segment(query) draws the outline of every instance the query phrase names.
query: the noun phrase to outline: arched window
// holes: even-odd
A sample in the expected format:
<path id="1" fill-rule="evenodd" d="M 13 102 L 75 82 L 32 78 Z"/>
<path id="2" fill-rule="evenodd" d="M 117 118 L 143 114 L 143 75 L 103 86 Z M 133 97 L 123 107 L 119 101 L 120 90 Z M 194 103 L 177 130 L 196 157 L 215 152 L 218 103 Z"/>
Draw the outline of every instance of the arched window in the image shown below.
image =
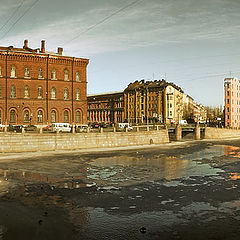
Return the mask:
<path id="1" fill-rule="evenodd" d="M 0 65 L 0 78 L 2 75 L 2 69 Z"/>
<path id="2" fill-rule="evenodd" d="M 16 114 L 15 110 L 11 110 L 10 113 L 10 121 L 11 123 L 15 123 L 16 121 Z"/>
<path id="3" fill-rule="evenodd" d="M 12 85 L 11 88 L 11 93 L 10 97 L 12 98 L 16 98 L 16 89 L 14 85 Z"/>
<path id="4" fill-rule="evenodd" d="M 2 124 L 2 112 L 0 108 L 0 124 Z"/>
<path id="5" fill-rule="evenodd" d="M 43 78 L 43 71 L 40 67 L 38 74 L 38 78 L 40 79 Z"/>
<path id="6" fill-rule="evenodd" d="M 56 80 L 56 70 L 52 70 L 51 74 L 51 78 L 52 80 Z"/>
<path id="7" fill-rule="evenodd" d="M 29 112 L 30 111 L 26 110 L 24 112 L 24 122 L 29 122 Z"/>
<path id="8" fill-rule="evenodd" d="M 52 87 L 51 90 L 51 99 L 56 99 L 56 91 L 55 87 Z"/>
<path id="9" fill-rule="evenodd" d="M 56 111 L 54 110 L 52 110 L 51 115 L 51 122 L 54 123 L 56 122 Z"/>
<path id="10" fill-rule="evenodd" d="M 80 100 L 80 91 L 77 87 L 76 92 L 76 100 Z"/>
<path id="11" fill-rule="evenodd" d="M 80 111 L 77 111 L 76 114 L 76 123 L 80 123 L 81 121 L 81 115 Z"/>
<path id="12" fill-rule="evenodd" d="M 42 87 L 38 87 L 38 98 L 43 98 L 43 92 Z"/>
<path id="13" fill-rule="evenodd" d="M 42 110 L 38 110 L 37 115 L 37 119 L 38 123 L 42 123 L 43 121 L 43 111 Z"/>
<path id="14" fill-rule="evenodd" d="M 80 74 L 77 70 L 76 75 L 76 81 L 79 82 L 80 80 Z"/>
<path id="15" fill-rule="evenodd" d="M 30 77 L 30 75 L 29 68 L 25 68 L 25 77 Z"/>
<path id="16" fill-rule="evenodd" d="M 25 86 L 24 94 L 24 98 L 29 98 L 29 87 L 27 86 Z"/>
<path id="17" fill-rule="evenodd" d="M 64 112 L 64 122 L 67 123 L 69 122 L 69 113 L 66 109 Z"/>
<path id="18" fill-rule="evenodd" d="M 11 73 L 10 77 L 15 78 L 16 76 L 16 69 L 13 65 L 11 68 Z"/>
<path id="19" fill-rule="evenodd" d="M 64 71 L 64 81 L 68 81 L 69 80 L 68 71 L 66 68 Z"/>
<path id="20" fill-rule="evenodd" d="M 69 98 L 68 94 L 69 96 L 68 89 L 66 88 L 64 88 L 64 100 L 66 100 Z"/>

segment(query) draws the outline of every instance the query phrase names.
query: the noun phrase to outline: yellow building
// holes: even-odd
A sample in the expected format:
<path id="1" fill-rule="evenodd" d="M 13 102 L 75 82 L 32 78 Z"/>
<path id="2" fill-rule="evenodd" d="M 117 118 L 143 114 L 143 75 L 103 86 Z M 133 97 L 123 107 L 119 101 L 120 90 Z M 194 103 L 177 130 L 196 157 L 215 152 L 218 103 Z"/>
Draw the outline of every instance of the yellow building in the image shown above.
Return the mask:
<path id="1" fill-rule="evenodd" d="M 124 107 L 125 111 L 126 121 L 133 124 L 137 124 L 142 123 L 142 124 L 163 123 L 169 123 L 173 122 L 178 123 L 182 119 L 183 111 L 183 92 L 181 88 L 172 83 L 169 83 L 164 80 L 160 80 L 148 81 L 141 80 L 130 83 L 124 91 L 124 99 L 125 105 Z"/>

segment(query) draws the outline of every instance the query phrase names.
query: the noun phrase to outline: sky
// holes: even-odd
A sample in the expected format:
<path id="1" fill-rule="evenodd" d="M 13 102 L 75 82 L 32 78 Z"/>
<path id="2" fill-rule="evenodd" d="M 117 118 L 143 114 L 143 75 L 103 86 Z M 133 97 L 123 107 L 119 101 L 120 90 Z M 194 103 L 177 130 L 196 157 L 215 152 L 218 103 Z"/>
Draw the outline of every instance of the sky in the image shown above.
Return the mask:
<path id="1" fill-rule="evenodd" d="M 63 47 L 65 55 L 85 58 L 89 58 L 88 73 L 88 94 L 104 93 L 124 90 L 130 82 L 137 80 L 158 80 L 165 79 L 169 82 L 173 82 L 179 86 L 197 102 L 210 106 L 218 106 L 224 104 L 223 83 L 225 77 L 235 77 L 240 78 L 240 19 L 239 15 L 240 7 L 240 0 L 66 0 L 0 0 L 0 46 L 7 46 L 22 47 L 24 39 L 28 39 L 30 48 L 39 48 L 41 40 L 46 40 L 46 50 L 56 52 L 57 47 Z"/>

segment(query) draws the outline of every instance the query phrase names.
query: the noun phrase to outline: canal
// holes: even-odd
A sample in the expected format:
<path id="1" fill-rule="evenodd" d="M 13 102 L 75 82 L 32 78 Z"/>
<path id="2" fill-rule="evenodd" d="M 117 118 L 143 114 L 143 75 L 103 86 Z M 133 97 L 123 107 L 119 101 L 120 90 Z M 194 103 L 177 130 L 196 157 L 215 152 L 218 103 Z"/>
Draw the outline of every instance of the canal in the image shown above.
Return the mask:
<path id="1" fill-rule="evenodd" d="M 230 141 L 202 141 L 174 143 L 143 148 L 127 148 L 119 150 L 85 152 L 81 151 L 46 153 L 37 153 L 0 155 L 0 240 L 21 239 L 27 240 L 40 239 L 48 240 L 53 239 L 185 239 L 236 239 L 240 233 L 240 139 Z"/>

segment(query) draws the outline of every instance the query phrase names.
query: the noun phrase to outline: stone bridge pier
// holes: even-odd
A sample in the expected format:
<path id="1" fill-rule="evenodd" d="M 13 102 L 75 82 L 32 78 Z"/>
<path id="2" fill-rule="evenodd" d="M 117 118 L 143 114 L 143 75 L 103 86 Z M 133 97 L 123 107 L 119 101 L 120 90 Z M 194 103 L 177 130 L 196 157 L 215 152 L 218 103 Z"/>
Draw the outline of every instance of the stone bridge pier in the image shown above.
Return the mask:
<path id="1" fill-rule="evenodd" d="M 178 124 L 177 126 L 176 124 L 175 131 L 175 139 L 176 141 L 180 141 L 182 140 L 183 132 L 188 132 L 193 133 L 193 138 L 196 140 L 200 140 L 201 138 L 201 128 L 199 124 L 198 124 L 195 126 L 187 128 L 182 126 L 183 125 Z"/>

